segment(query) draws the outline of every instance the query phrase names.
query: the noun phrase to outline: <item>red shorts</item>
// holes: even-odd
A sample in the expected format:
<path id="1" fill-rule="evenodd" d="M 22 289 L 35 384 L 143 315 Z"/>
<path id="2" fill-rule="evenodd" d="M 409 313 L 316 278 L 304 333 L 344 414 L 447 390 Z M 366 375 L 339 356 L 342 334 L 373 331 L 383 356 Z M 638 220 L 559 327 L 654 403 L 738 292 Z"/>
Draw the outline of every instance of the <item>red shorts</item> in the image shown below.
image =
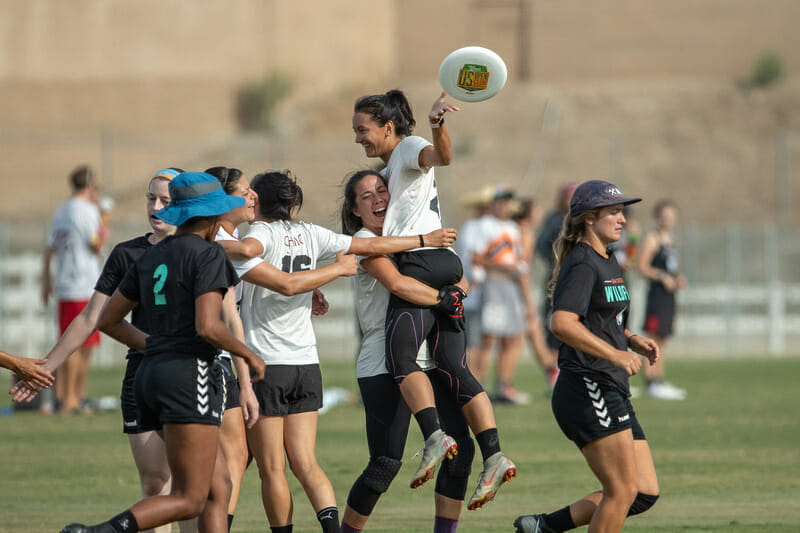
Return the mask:
<path id="1" fill-rule="evenodd" d="M 59 301 L 58 316 L 61 336 L 62 336 L 70 324 L 88 304 L 88 300 L 82 300 L 78 301 Z M 95 330 L 88 338 L 81 347 L 92 347 L 100 344 L 100 334 L 99 330 Z"/>

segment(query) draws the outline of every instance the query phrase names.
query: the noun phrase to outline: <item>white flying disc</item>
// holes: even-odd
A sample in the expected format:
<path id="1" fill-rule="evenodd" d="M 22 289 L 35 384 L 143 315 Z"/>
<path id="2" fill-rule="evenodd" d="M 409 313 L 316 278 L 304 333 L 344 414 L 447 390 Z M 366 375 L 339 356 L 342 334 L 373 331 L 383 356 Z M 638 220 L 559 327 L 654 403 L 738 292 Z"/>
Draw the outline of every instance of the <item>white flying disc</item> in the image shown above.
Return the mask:
<path id="1" fill-rule="evenodd" d="M 465 102 L 476 102 L 488 99 L 497 94 L 505 85 L 507 78 L 507 68 L 502 58 L 492 50 L 476 46 L 470 46 L 455 50 L 442 61 L 439 71 L 439 80 L 443 89 L 452 97 Z"/>

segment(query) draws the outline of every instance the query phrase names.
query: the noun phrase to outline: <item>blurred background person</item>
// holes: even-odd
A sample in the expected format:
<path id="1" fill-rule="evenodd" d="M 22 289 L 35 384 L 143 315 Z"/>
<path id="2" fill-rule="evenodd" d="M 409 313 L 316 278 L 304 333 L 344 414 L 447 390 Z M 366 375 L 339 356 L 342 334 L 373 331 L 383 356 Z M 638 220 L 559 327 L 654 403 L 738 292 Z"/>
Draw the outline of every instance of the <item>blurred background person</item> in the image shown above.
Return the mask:
<path id="1" fill-rule="evenodd" d="M 483 267 L 478 265 L 473 265 L 472 256 L 476 251 L 479 234 L 479 228 L 484 218 L 489 216 L 489 207 L 494 196 L 495 189 L 494 185 L 486 185 L 477 191 L 463 196 L 460 203 L 466 208 L 471 208 L 473 212 L 471 218 L 466 220 L 459 231 L 457 243 L 459 256 L 462 262 L 464 275 L 469 284 L 469 295 L 463 302 L 466 333 L 466 348 L 467 360 L 471 362 L 476 358 L 481 339 L 481 310 L 482 306 L 481 289 L 482 284 L 485 279 L 485 271 Z"/>
<path id="2" fill-rule="evenodd" d="M 42 299 L 45 306 L 54 291 L 58 302 L 58 318 L 60 334 L 64 334 L 68 326 L 87 304 L 93 292 L 95 283 L 100 273 L 100 252 L 105 242 L 98 205 L 99 197 L 99 186 L 90 167 L 83 165 L 74 169 L 69 177 L 72 195 L 60 205 L 53 216 L 50 227 L 47 246 L 43 260 Z M 86 411 L 86 377 L 93 348 L 100 343 L 100 333 L 96 330 L 77 350 L 77 357 L 71 357 L 56 371 L 55 392 L 58 406 L 66 412 L 81 412 L 82 405 Z M 56 260 L 56 270 L 54 283 L 50 266 L 54 256 Z M 52 411 L 52 407 L 46 404 L 42 407 L 44 412 Z"/>
<path id="3" fill-rule="evenodd" d="M 674 318 L 676 310 L 676 293 L 687 286 L 686 278 L 680 273 L 678 255 L 674 243 L 674 231 L 678 218 L 678 208 L 672 200 L 662 200 L 656 204 L 653 213 L 656 224 L 656 228 L 646 234 L 642 242 L 639 257 L 639 270 L 644 277 L 650 280 L 645 317 L 644 330 L 653 337 L 659 346 L 659 351 L 663 351 L 667 339 L 672 335 Z M 659 359 L 655 364 L 644 364 L 645 395 L 655 398 L 667 400 L 683 400 L 688 395 L 686 391 L 673 385 L 665 380 L 665 369 L 663 359 Z"/>
<path id="4" fill-rule="evenodd" d="M 543 369 L 548 392 L 552 392 L 558 375 L 557 352 L 549 347 L 546 340 L 544 327 L 540 319 L 536 306 L 532 304 L 526 317 L 526 329 L 525 334 L 537 363 Z M 542 217 L 541 209 L 533 198 L 521 198 L 512 203 L 512 219 L 518 226 L 520 235 L 521 251 L 522 260 L 529 266 L 533 265 L 534 253 L 536 245 L 536 231 L 541 223 Z M 530 272 L 526 278 L 529 302 L 534 302 L 530 280 L 531 280 Z"/>
<path id="5" fill-rule="evenodd" d="M 545 262 L 547 269 L 544 280 L 543 294 L 547 294 L 547 285 L 555 264 L 555 254 L 553 250 L 553 246 L 562 229 L 564 217 L 568 212 L 571 199 L 577 186 L 576 182 L 565 182 L 558 188 L 555 206 L 547 215 L 543 223 L 536 242 L 536 252 Z M 542 307 L 547 345 L 553 350 L 557 351 L 561 343 L 550 330 L 550 323 L 552 315 L 551 302 L 545 296 Z"/>
<path id="6" fill-rule="evenodd" d="M 498 187 L 490 207 L 490 215 L 483 218 L 478 230 L 477 248 L 472 257 L 473 264 L 483 267 L 487 273 L 483 287 L 481 317 L 481 342 L 473 367 L 474 374 L 481 382 L 487 378 L 489 354 L 496 340 L 500 342 L 496 364 L 494 401 L 521 404 L 530 403 L 530 396 L 513 388 L 513 379 L 519 359 L 523 336 L 532 305 L 529 292 L 529 265 L 523 260 L 519 228 L 515 222 L 511 220 L 514 191 L 504 187 Z"/>

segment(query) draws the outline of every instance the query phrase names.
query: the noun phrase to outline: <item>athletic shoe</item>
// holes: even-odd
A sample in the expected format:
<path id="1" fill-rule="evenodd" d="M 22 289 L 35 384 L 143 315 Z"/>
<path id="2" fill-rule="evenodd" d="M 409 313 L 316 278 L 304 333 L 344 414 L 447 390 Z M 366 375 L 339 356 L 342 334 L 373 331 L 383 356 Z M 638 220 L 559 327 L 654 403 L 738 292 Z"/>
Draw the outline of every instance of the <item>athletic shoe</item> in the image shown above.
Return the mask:
<path id="1" fill-rule="evenodd" d="M 421 463 L 414 475 L 410 484 L 410 488 L 418 488 L 433 477 L 436 469 L 441 462 L 446 458 L 451 458 L 457 455 L 457 445 L 455 440 L 440 429 L 438 429 L 428 437 L 425 442 L 425 446 L 422 452 L 422 458 Z"/>
<path id="2" fill-rule="evenodd" d="M 501 452 L 497 452 L 484 461 L 484 468 L 480 475 L 477 487 L 469 501 L 468 510 L 475 510 L 481 507 L 489 501 L 493 500 L 501 484 L 516 477 L 516 468 L 513 462 L 504 456 Z"/>
<path id="3" fill-rule="evenodd" d="M 547 526 L 544 519 L 545 515 L 543 514 L 539 514 L 535 515 L 526 515 L 520 516 L 513 522 L 516 529 L 516 533 L 551 533 L 554 531 Z"/>
<path id="4" fill-rule="evenodd" d="M 66 526 L 62 529 L 60 533 L 87 533 L 88 529 L 86 525 L 75 523 Z"/>
<path id="5" fill-rule="evenodd" d="M 519 391 L 510 386 L 505 386 L 500 389 L 500 391 L 493 396 L 493 401 L 497 403 L 508 403 L 516 405 L 527 405 L 531 403 L 531 396 L 525 392 Z"/>
<path id="6" fill-rule="evenodd" d="M 687 391 L 674 386 L 668 382 L 652 382 L 646 387 L 645 391 L 646 395 L 652 398 L 664 400 L 684 400 L 687 395 Z"/>
<path id="7" fill-rule="evenodd" d="M 116 531 L 109 522 L 104 522 L 94 526 L 86 526 L 82 524 L 75 523 L 67 525 L 60 533 L 116 533 Z"/>

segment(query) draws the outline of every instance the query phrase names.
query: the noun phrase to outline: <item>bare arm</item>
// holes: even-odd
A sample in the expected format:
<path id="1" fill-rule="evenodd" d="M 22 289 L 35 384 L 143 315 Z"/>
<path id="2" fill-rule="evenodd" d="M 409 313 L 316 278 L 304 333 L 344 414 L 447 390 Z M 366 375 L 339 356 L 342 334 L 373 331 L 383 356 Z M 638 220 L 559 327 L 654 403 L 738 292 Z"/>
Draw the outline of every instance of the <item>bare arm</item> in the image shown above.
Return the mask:
<path id="1" fill-rule="evenodd" d="M 52 286 L 51 266 L 52 259 L 55 253 L 55 249 L 49 246 L 45 251 L 43 257 L 42 280 L 42 302 L 46 308 L 53 287 Z"/>
<path id="2" fill-rule="evenodd" d="M 0 350 L 0 367 L 11 370 L 19 379 L 31 382 L 32 384 L 41 388 L 48 387 L 53 383 L 53 377 L 51 373 L 44 369 L 42 360 L 18 357 Z"/>
<path id="3" fill-rule="evenodd" d="M 288 273 L 284 272 L 268 262 L 263 262 L 246 273 L 241 277 L 245 281 L 266 288 L 287 296 L 299 294 L 311 291 L 341 276 L 351 276 L 355 274 L 357 269 L 356 258 L 341 252 L 337 255 L 335 263 L 318 269 Z"/>
<path id="4" fill-rule="evenodd" d="M 264 251 L 261 242 L 253 238 L 245 238 L 241 241 L 233 240 L 224 240 L 216 241 L 224 248 L 226 253 L 231 259 L 240 260 L 252 259 L 261 255 Z"/>
<path id="5" fill-rule="evenodd" d="M 125 318 L 128 314 L 137 304 L 137 302 L 130 300 L 121 294 L 119 290 L 116 290 L 101 312 L 97 324 L 99 330 L 113 338 L 119 342 L 139 351 L 144 352 L 146 347 L 146 339 L 149 336 L 125 320 Z"/>
<path id="6" fill-rule="evenodd" d="M 195 327 L 199 335 L 211 344 L 227 351 L 232 355 L 243 359 L 254 376 L 252 380 L 257 381 L 263 378 L 265 370 L 264 361 L 254 353 L 242 342 L 236 339 L 221 319 L 223 296 L 222 291 L 212 291 L 198 296 L 195 300 Z"/>
<path id="7" fill-rule="evenodd" d="M 385 257 L 380 256 L 362 260 L 361 263 L 368 272 L 394 295 L 413 304 L 423 306 L 433 306 L 439 302 L 439 291 L 413 278 L 401 274 L 396 268 L 392 261 Z"/>
<path id="8" fill-rule="evenodd" d="M 451 227 L 431 232 L 422 236 L 422 244 L 419 236 L 391 237 L 353 238 L 347 253 L 365 256 L 386 255 L 422 247 L 445 247 L 450 246 L 456 241 L 457 231 Z"/>
<path id="9" fill-rule="evenodd" d="M 420 151 L 418 163 L 421 168 L 428 168 L 449 165 L 452 159 L 452 153 L 451 140 L 448 132 L 444 124 L 438 126 L 447 111 L 458 111 L 459 108 L 449 104 L 444 101 L 447 96 L 446 92 L 442 92 L 441 96 L 436 100 L 429 114 L 429 122 L 432 127 L 432 137 L 433 145 L 427 147 Z"/>
<path id="10" fill-rule="evenodd" d="M 641 366 L 641 361 L 637 355 L 626 350 L 618 350 L 589 331 L 580 321 L 579 315 L 570 311 L 558 310 L 553 313 L 551 324 L 551 331 L 563 342 L 576 349 L 602 359 L 606 359 L 616 366 L 625 370 L 629 376 L 636 374 Z"/>
<path id="11" fill-rule="evenodd" d="M 250 371 L 246 362 L 241 357 L 233 357 L 232 362 L 236 370 L 240 388 L 240 402 L 246 426 L 251 429 L 259 417 L 258 403 L 253 391 L 251 380 L 249 379 Z M 243 326 L 236 305 L 236 298 L 235 289 L 230 287 L 223 298 L 222 311 L 223 320 L 226 326 L 237 340 L 243 343 L 245 342 Z"/>

